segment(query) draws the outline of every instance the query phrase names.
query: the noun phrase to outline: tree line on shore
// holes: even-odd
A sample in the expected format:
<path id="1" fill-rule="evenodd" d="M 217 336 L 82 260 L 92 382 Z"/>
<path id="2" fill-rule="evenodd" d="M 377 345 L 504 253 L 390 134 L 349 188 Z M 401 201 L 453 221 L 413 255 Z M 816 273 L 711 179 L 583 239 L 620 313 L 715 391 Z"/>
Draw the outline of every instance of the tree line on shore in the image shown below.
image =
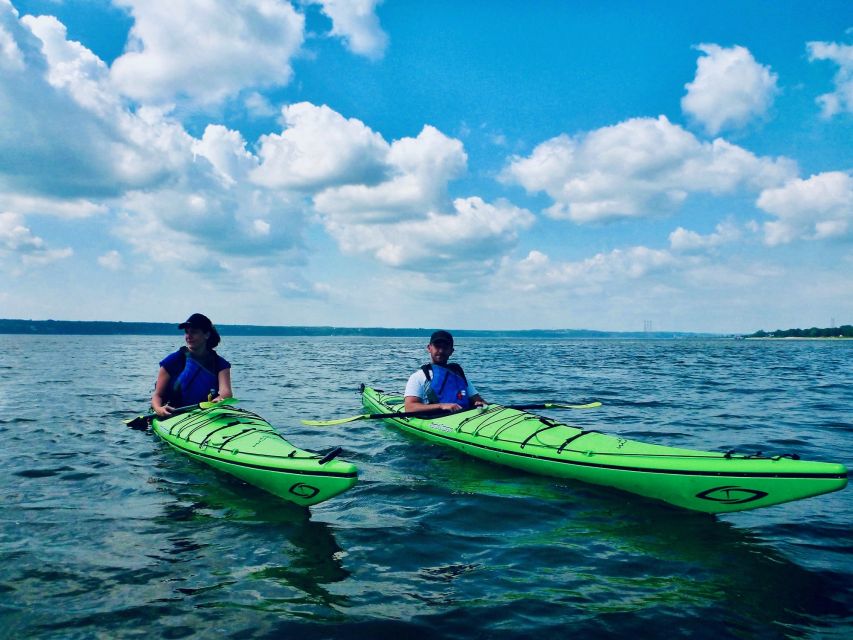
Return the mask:
<path id="1" fill-rule="evenodd" d="M 777 330 L 770 332 L 760 330 L 745 337 L 768 338 L 787 338 L 791 337 L 810 338 L 827 338 L 838 337 L 853 338 L 853 325 L 843 325 L 839 327 L 823 328 L 814 327 L 807 329 L 797 329 Z"/>

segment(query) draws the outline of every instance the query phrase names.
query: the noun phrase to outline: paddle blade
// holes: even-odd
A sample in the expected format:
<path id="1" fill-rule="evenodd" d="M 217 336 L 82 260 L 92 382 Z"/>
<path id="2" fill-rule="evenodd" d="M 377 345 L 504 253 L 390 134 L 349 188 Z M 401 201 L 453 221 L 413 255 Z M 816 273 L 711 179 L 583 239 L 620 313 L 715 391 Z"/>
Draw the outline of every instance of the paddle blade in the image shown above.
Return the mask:
<path id="1" fill-rule="evenodd" d="M 587 409 L 596 408 L 602 406 L 602 404 L 599 400 L 591 403 L 577 405 L 565 404 L 550 403 L 546 403 L 545 408 L 564 409 Z"/>
<path id="2" fill-rule="evenodd" d="M 225 398 L 217 402 L 206 401 L 199 403 L 198 408 L 207 409 L 215 407 L 221 405 L 229 405 L 238 403 L 239 402 L 238 398 L 230 397 L 229 398 Z"/>
<path id="3" fill-rule="evenodd" d="M 134 429 L 139 430 L 146 430 L 150 426 L 151 420 L 153 416 L 136 416 L 138 417 L 128 420 L 124 421 L 127 426 Z"/>

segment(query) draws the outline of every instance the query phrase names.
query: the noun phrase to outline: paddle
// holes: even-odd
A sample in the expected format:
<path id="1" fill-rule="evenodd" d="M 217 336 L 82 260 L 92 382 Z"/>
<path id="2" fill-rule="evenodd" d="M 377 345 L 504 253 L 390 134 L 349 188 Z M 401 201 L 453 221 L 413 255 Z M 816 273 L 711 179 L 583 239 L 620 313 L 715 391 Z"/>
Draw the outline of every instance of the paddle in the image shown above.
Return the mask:
<path id="1" fill-rule="evenodd" d="M 300 420 L 303 424 L 311 426 L 329 426 L 347 423 L 361 420 L 395 418 L 418 417 L 426 419 L 446 416 L 457 412 L 444 410 L 436 410 L 432 411 L 367 414 L 356 415 L 344 418 L 327 420 Z M 509 405 L 504 408 L 521 410 L 538 409 L 589 409 L 601 406 L 601 402 L 596 401 L 586 404 L 541 403 L 533 404 Z"/>
<path id="2" fill-rule="evenodd" d="M 218 402 L 202 402 L 197 404 L 185 406 L 173 409 L 170 417 L 198 409 L 207 409 L 212 408 L 218 405 L 228 405 L 237 403 L 239 400 L 235 398 L 225 398 Z M 131 419 L 122 421 L 129 427 L 134 429 L 143 430 L 147 429 L 150 425 L 152 420 L 158 416 L 152 413 L 151 414 L 141 415 Z"/>

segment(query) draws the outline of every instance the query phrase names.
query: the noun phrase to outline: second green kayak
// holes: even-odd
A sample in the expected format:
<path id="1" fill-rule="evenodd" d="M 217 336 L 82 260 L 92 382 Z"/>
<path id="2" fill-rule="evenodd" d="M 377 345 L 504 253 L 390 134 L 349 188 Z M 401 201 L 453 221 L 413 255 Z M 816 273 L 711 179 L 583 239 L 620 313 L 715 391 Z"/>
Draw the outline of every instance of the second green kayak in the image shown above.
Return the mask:
<path id="1" fill-rule="evenodd" d="M 288 443 L 266 420 L 251 412 L 225 403 L 178 414 L 165 420 L 154 419 L 151 424 L 155 433 L 173 448 L 193 458 L 298 505 L 311 506 L 332 498 L 353 486 L 357 480 L 357 469 L 352 463 L 336 459 L 339 448 L 325 455 L 301 450 Z"/>
<path id="2" fill-rule="evenodd" d="M 683 449 L 645 443 L 570 426 L 528 412 L 491 404 L 486 409 L 474 409 L 434 417 L 388 416 L 387 423 L 432 442 L 443 444 L 478 458 L 539 474 L 608 486 L 692 510 L 710 513 L 724 513 L 758 508 L 810 497 L 842 489 L 847 485 L 847 468 L 842 464 L 805 461 L 789 456 L 768 457 Z M 395 414 L 403 411 L 403 398 L 364 386 L 362 390 L 363 406 L 372 414 Z"/>

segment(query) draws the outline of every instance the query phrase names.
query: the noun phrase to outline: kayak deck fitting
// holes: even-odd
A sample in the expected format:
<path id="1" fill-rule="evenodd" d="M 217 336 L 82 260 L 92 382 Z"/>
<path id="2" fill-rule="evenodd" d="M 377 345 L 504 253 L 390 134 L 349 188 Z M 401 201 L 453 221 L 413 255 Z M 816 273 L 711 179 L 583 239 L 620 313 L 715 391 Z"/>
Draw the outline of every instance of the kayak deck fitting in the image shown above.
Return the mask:
<path id="1" fill-rule="evenodd" d="M 325 501 L 351 488 L 357 481 L 357 470 L 354 464 L 334 458 L 342 451 L 338 448 L 324 455 L 298 449 L 286 440 L 267 422 L 255 413 L 230 405 L 223 404 L 207 408 L 201 408 L 165 419 L 153 419 L 151 423 L 154 432 L 174 449 L 295 504 L 309 506 Z"/>
<path id="2" fill-rule="evenodd" d="M 847 468 L 841 464 L 798 460 L 795 456 L 767 457 L 684 449 L 644 443 L 566 425 L 538 415 L 493 404 L 486 407 L 429 417 L 387 417 L 385 421 L 407 432 L 433 442 L 443 444 L 478 458 L 538 474 L 607 486 L 669 503 L 682 508 L 709 513 L 724 513 L 758 508 L 810 497 L 842 489 L 847 485 Z M 394 414 L 404 411 L 404 398 L 362 385 L 362 403 L 370 413 Z"/>

